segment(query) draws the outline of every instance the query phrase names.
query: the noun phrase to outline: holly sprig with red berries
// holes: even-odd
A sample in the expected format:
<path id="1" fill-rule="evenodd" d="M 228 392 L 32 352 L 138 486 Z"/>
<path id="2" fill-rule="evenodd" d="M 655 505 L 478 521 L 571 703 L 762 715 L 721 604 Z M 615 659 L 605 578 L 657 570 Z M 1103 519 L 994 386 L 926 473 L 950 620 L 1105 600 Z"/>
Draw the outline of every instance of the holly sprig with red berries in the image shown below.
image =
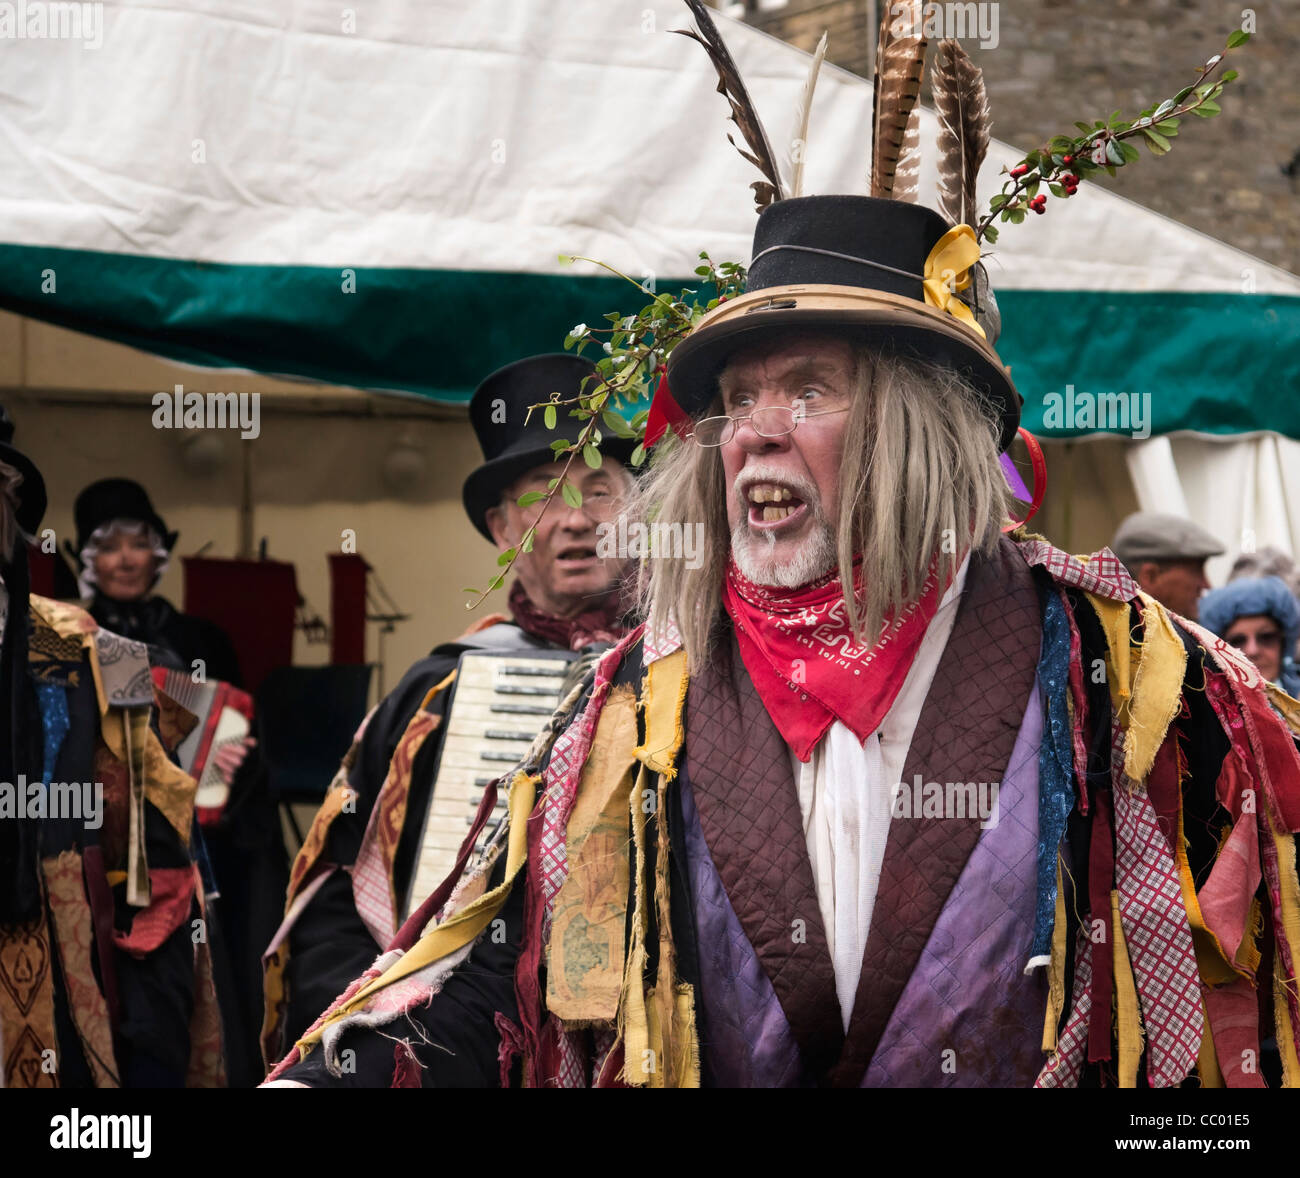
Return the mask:
<path id="1" fill-rule="evenodd" d="M 976 227 L 976 238 L 996 242 L 999 231 L 993 222 L 1020 224 L 1030 211 L 1040 215 L 1046 212 L 1047 194 L 1039 191 L 1045 184 L 1053 196 L 1064 199 L 1074 195 L 1082 181 L 1102 170 L 1114 177 L 1118 168 L 1138 161 L 1140 153 L 1132 141 L 1144 142 L 1152 155 L 1163 156 L 1173 148 L 1170 140 L 1178 135 L 1181 120 L 1188 115 L 1209 119 L 1222 112 L 1217 100 L 1225 87 L 1239 76 L 1237 70 L 1228 70 L 1216 77 L 1229 52 L 1248 42 L 1251 33 L 1238 29 L 1229 36 L 1224 52 L 1214 55 L 1199 67 L 1197 79 L 1171 97 L 1142 111 L 1135 119 L 1125 120 L 1117 110 L 1106 120 L 1074 123 L 1082 135 L 1075 137 L 1056 135 L 1042 148 L 1029 152 L 1007 175 L 1002 191 L 990 200 L 989 210 Z"/>

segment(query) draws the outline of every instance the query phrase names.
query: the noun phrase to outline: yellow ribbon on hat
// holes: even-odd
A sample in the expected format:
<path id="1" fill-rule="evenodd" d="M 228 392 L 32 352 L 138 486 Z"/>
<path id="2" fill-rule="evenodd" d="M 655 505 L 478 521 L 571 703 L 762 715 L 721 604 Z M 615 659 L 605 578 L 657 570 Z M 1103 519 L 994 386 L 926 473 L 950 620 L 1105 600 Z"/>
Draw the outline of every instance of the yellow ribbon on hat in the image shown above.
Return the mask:
<path id="1" fill-rule="evenodd" d="M 947 231 L 933 247 L 925 262 L 923 277 L 923 287 L 926 303 L 951 314 L 984 337 L 985 333 L 966 304 L 956 297 L 956 292 L 967 290 L 971 282 L 971 268 L 978 262 L 981 255 L 975 232 L 969 225 L 961 224 Z"/>

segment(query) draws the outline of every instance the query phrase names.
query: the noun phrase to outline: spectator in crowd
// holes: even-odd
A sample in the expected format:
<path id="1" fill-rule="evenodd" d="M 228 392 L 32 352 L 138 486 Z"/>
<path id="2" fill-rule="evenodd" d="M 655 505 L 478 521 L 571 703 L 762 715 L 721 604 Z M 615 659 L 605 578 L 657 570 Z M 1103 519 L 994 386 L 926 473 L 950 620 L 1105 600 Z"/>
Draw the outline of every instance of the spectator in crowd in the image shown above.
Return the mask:
<path id="1" fill-rule="evenodd" d="M 260 725 L 254 717 L 250 737 L 225 743 L 212 760 L 228 792 L 216 815 L 206 820 L 200 835 L 196 823 L 195 850 L 213 899 L 217 899 L 213 952 L 216 987 L 224 1021 L 227 1075 L 231 1087 L 255 1084 L 261 1069 L 257 1041 L 261 1015 L 261 952 L 279 921 L 279 901 L 288 880 L 288 860 L 267 775 L 256 744 Z M 84 487 L 73 505 L 78 540 L 72 553 L 80 592 L 89 612 L 103 628 L 148 645 L 150 664 L 192 674 L 201 669 L 204 681 L 242 686 L 236 650 L 228 634 L 215 622 L 183 613 L 155 590 L 170 561 L 179 533 L 168 529 L 142 485 L 127 478 L 106 478 Z"/>
<path id="2" fill-rule="evenodd" d="M 1239 578 L 1208 594 L 1201 600 L 1201 616 L 1203 624 L 1249 658 L 1265 678 L 1279 686 L 1290 695 L 1300 697 L 1300 676 L 1292 654 L 1300 631 L 1300 604 L 1282 579 L 1276 576 Z"/>
<path id="3" fill-rule="evenodd" d="M 126 478 L 107 478 L 83 488 L 73 507 L 78 539 L 72 554 L 82 597 L 89 600 L 88 611 L 104 628 L 154 647 L 153 661 L 189 671 L 195 659 L 203 660 L 205 677 L 240 686 L 241 678 L 235 651 L 228 635 L 213 622 L 183 614 L 154 590 L 167 568 L 179 533 L 169 532 L 142 485 Z"/>
<path id="4" fill-rule="evenodd" d="M 1119 526 L 1109 547 L 1125 565 L 1142 590 L 1176 613 L 1191 620 L 1197 620 L 1199 598 L 1210 586 L 1205 574 L 1205 562 L 1209 557 L 1223 554 L 1226 548 L 1210 533 L 1190 520 L 1177 515 L 1148 512 L 1130 514 Z"/>

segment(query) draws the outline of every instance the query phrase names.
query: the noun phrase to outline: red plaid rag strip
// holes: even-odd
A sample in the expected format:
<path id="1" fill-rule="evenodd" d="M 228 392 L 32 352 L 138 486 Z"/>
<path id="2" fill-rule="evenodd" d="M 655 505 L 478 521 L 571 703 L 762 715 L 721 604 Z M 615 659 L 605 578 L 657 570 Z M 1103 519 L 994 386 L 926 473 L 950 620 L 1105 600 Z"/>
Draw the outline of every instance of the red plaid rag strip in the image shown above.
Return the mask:
<path id="1" fill-rule="evenodd" d="M 542 923 L 544 939 L 549 939 L 555 899 L 567 876 L 567 824 L 600 716 L 612 682 L 612 677 L 626 650 L 642 635 L 639 627 L 627 635 L 600 659 L 596 668 L 593 689 L 586 709 L 556 740 L 544 774 L 546 789 L 538 856 L 541 874 L 540 885 L 543 902 Z M 579 1044 L 580 1034 L 561 1031 L 557 1030 L 557 1073 L 554 1079 L 556 1086 L 564 1088 L 586 1087 L 588 1082 L 584 1054 Z"/>
<path id="2" fill-rule="evenodd" d="M 1133 782 L 1122 772 L 1124 731 L 1117 721 L 1112 728 L 1114 822 L 1116 843 L 1115 870 L 1121 920 L 1133 968 L 1147 1039 L 1147 1078 L 1153 1087 L 1172 1087 L 1182 1082 L 1196 1063 L 1203 1033 L 1203 1010 L 1198 969 L 1177 867 L 1159 826 L 1155 809 L 1145 788 Z"/>
<path id="3" fill-rule="evenodd" d="M 1086 729 L 1088 712 L 1086 690 L 1084 685 L 1081 652 L 1081 635 L 1067 596 L 1063 591 L 1059 591 L 1070 631 L 1069 690 L 1073 705 L 1072 728 L 1072 739 L 1075 773 L 1080 786 L 1087 780 L 1087 752 L 1084 734 Z M 1087 790 L 1080 788 L 1080 812 L 1087 815 Z"/>
<path id="4" fill-rule="evenodd" d="M 665 627 L 661 631 L 652 632 L 647 628 L 645 633 L 643 648 L 645 666 L 672 653 L 682 646 L 682 638 L 676 622 L 670 616 Z"/>
<path id="5" fill-rule="evenodd" d="M 1034 1083 L 1034 1088 L 1074 1088 L 1078 1086 L 1087 1049 L 1091 1009 L 1091 948 L 1081 924 L 1076 937 L 1074 985 L 1071 1002 L 1071 1011 L 1064 1028 L 1059 1037 L 1056 1051 L 1052 1053 Z"/>
<path id="6" fill-rule="evenodd" d="M 541 890 L 544 901 L 543 926 L 544 936 L 549 937 L 554 901 L 567 875 L 567 824 L 600 715 L 610 688 L 613 674 L 627 649 L 642 635 L 638 627 L 602 656 L 596 667 L 592 692 L 586 709 L 555 741 L 544 775 L 546 786 L 542 828 L 539 844 L 539 863 L 541 870 Z"/>
<path id="7" fill-rule="evenodd" d="M 1086 557 L 1073 556 L 1043 541 L 1020 541 L 1018 546 L 1027 564 L 1043 566 L 1056 580 L 1103 597 L 1121 601 L 1132 601 L 1140 591 L 1123 564 L 1110 549 L 1104 548 Z"/>

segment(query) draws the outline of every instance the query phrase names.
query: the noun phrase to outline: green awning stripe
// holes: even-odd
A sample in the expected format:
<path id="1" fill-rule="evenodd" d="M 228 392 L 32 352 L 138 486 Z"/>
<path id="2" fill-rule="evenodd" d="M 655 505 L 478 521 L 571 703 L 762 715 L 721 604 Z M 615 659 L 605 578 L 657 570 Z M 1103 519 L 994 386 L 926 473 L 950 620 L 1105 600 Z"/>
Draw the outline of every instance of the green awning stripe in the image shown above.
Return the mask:
<path id="1" fill-rule="evenodd" d="M 409 392 L 447 403 L 463 403 L 483 375 L 502 364 L 536 352 L 561 350 L 564 336 L 578 321 L 597 325 L 608 310 L 636 311 L 642 298 L 620 279 L 525 273 L 356 267 L 351 294 L 342 268 L 222 265 L 46 247 L 0 245 L 0 307 L 189 363 L 303 376 L 335 384 Z M 1113 432 L 1190 430 L 1226 434 L 1268 429 L 1300 439 L 1300 296 L 1210 293 L 1008 290 L 998 295 L 1005 329 L 998 348 L 1026 402 L 1024 426 L 1043 437 L 1081 436 L 1098 430 L 1095 409 L 1116 409 L 1118 392 L 1137 396 L 1138 419 Z M 1074 419 L 1044 420 L 1048 393 L 1063 397 L 1073 385 Z M 1083 419 L 1084 393 L 1095 398 L 1092 424 Z M 660 280 L 661 290 L 693 285 L 690 280 Z"/>

